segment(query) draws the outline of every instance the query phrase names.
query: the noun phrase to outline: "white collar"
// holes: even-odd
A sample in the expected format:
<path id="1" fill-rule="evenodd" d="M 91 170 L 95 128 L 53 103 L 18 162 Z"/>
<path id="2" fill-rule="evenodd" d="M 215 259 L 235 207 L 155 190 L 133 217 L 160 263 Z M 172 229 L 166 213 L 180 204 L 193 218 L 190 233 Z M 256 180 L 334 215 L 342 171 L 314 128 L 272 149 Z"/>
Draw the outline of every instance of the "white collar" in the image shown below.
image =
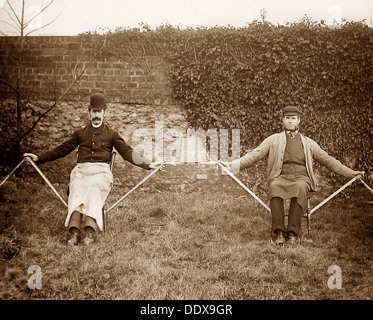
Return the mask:
<path id="1" fill-rule="evenodd" d="M 286 134 L 292 139 L 294 139 L 297 135 L 299 132 L 299 130 L 292 131 L 286 130 L 285 129 Z"/>

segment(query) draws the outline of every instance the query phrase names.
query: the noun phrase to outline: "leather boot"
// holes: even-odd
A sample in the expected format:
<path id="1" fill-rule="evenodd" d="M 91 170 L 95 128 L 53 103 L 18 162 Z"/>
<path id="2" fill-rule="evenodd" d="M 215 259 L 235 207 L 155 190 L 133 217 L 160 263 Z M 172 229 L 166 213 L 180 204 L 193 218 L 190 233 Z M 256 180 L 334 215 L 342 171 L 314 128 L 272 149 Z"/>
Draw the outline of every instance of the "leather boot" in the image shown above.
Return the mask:
<path id="1" fill-rule="evenodd" d="M 71 237 L 67 242 L 68 245 L 71 246 L 78 245 L 80 238 L 80 233 L 79 229 L 73 227 L 70 232 L 71 236 Z"/>
<path id="2" fill-rule="evenodd" d="M 294 232 L 290 231 L 289 233 L 288 231 L 287 244 L 292 245 L 296 245 L 298 241 L 296 234 Z"/>
<path id="3" fill-rule="evenodd" d="M 285 239 L 284 232 L 280 230 L 278 230 L 276 231 L 277 237 L 275 241 L 276 245 L 283 246 L 285 243 Z"/>
<path id="4" fill-rule="evenodd" d="M 94 242 L 94 234 L 95 232 L 93 228 L 88 226 L 89 227 L 85 227 L 86 236 L 85 237 L 82 241 L 83 244 L 87 246 L 93 244 Z"/>

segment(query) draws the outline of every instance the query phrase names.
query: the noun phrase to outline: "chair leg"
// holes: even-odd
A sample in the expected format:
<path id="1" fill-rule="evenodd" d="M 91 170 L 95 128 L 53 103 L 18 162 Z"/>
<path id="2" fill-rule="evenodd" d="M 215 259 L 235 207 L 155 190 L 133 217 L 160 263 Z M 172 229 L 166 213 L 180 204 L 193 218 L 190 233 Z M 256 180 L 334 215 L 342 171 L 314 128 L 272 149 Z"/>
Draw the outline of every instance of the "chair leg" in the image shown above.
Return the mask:
<path id="1" fill-rule="evenodd" d="M 310 230 L 311 232 L 310 223 L 310 216 L 307 212 L 307 218 L 306 216 L 307 220 L 307 226 L 308 236 L 310 236 Z"/>
<path id="2" fill-rule="evenodd" d="M 310 226 L 310 199 L 308 195 L 307 200 L 307 214 L 306 212 L 307 226 L 308 236 L 310 236 L 311 227 Z"/>
<path id="3" fill-rule="evenodd" d="M 104 234 L 106 234 L 107 224 L 107 216 L 105 208 L 105 206 L 103 206 L 102 210 L 103 226 L 103 230 Z"/>

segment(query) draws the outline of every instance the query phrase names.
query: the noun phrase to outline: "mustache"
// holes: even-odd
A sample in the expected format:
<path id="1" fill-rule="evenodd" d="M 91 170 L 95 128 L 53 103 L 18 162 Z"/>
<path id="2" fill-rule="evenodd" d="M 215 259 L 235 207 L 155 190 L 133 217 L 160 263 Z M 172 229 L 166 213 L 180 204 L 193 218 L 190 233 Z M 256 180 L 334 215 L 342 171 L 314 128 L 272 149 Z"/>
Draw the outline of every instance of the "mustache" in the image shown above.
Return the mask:
<path id="1" fill-rule="evenodd" d="M 97 117 L 95 117 L 91 119 L 93 120 L 91 121 L 99 120 L 97 121 L 101 121 L 101 118 Z"/>

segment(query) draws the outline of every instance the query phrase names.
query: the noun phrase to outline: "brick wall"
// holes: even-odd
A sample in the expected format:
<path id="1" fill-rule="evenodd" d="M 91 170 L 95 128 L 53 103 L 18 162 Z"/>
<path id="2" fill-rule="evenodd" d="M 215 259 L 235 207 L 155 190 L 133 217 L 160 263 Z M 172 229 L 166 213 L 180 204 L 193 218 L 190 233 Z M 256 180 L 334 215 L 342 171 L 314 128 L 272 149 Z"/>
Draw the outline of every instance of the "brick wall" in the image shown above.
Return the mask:
<path id="1" fill-rule="evenodd" d="M 44 109 L 60 94 L 67 88 L 72 81 L 71 70 L 79 60 L 78 68 L 86 63 L 87 69 L 82 78 L 70 91 L 61 103 L 44 118 L 23 145 L 24 151 L 39 152 L 62 142 L 74 130 L 87 124 L 87 104 L 92 93 L 99 92 L 104 93 L 108 102 L 106 121 L 111 127 L 115 128 L 132 147 L 136 148 L 139 141 L 133 141 L 134 133 L 144 129 L 149 135 L 154 159 L 155 121 L 161 122 L 164 130 L 176 130 L 186 135 L 188 125 L 185 119 L 185 111 L 172 101 L 167 74 L 169 65 L 155 54 L 146 57 L 150 68 L 145 70 L 130 58 L 121 60 L 99 54 L 92 60 L 92 47 L 87 43 L 82 43 L 78 37 L 29 37 L 22 58 L 22 86 L 25 90 L 24 95 L 29 97 L 34 109 Z M 245 193 L 230 177 L 221 175 L 217 165 L 196 165 L 186 164 L 176 166 L 168 165 L 165 170 L 146 182 L 144 189 L 169 190 L 187 192 L 216 190 L 218 192 L 226 191 L 236 194 Z M 17 71 L 15 60 L 20 58 L 14 45 L 16 38 L 2 37 L 0 41 L 0 68 L 4 80 L 10 83 L 15 83 Z M 116 160 L 114 174 L 116 186 L 126 192 L 140 181 L 147 173 L 143 170 L 126 163 L 118 156 Z M 68 180 L 68 173 L 74 165 L 75 158 L 73 154 L 64 159 L 42 165 L 42 170 L 47 170 L 49 179 L 55 184 L 66 184 Z M 0 83 L 0 101 L 3 105 L 12 101 L 14 94 L 11 89 Z M 166 148 L 173 140 L 164 141 L 162 148 Z"/>
<path id="2" fill-rule="evenodd" d="M 150 52 L 147 61 L 151 66 L 151 73 L 146 70 L 130 57 L 125 57 L 124 61 L 109 55 L 97 54 L 98 50 L 94 45 L 88 42 L 83 43 L 79 37 L 67 36 L 46 36 L 44 37 L 27 37 L 22 58 L 17 53 L 17 37 L 0 37 L 0 68 L 3 79 L 11 83 L 15 82 L 17 72 L 15 60 L 23 59 L 22 68 L 23 81 L 22 86 L 30 95 L 33 100 L 52 99 L 66 89 L 72 81 L 71 71 L 76 65 L 78 69 L 86 65 L 86 71 L 77 85 L 73 87 L 66 96 L 64 100 L 81 101 L 88 101 L 90 95 L 94 92 L 103 92 L 108 100 L 112 102 L 165 105 L 170 99 L 170 92 L 168 80 L 165 74 L 169 68 L 169 64 L 160 57 Z M 0 85 L 0 96 L 7 98 L 12 95 L 11 89 L 4 85 Z"/>

